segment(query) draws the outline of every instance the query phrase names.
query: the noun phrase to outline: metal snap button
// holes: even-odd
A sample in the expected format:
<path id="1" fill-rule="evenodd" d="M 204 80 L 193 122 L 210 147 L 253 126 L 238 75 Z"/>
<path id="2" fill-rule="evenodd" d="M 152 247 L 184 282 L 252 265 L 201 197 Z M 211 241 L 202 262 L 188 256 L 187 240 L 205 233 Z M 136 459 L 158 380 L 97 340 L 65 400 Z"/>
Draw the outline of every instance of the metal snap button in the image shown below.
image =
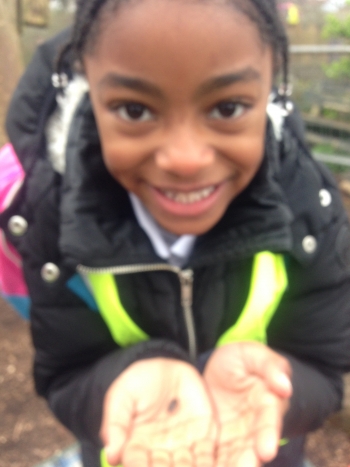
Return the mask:
<path id="1" fill-rule="evenodd" d="M 332 202 L 332 198 L 331 194 L 328 190 L 324 189 L 321 189 L 319 193 L 320 202 L 321 206 L 326 207 L 330 206 L 330 205 Z"/>
<path id="2" fill-rule="evenodd" d="M 23 217 L 16 215 L 10 218 L 8 222 L 8 228 L 11 234 L 15 236 L 21 236 L 25 234 L 28 228 L 28 224 L 26 220 Z"/>
<path id="3" fill-rule="evenodd" d="M 56 264 L 52 263 L 47 263 L 42 267 L 41 272 L 41 276 L 44 281 L 49 283 L 53 283 L 54 282 L 59 278 L 60 274 L 60 270 Z"/>
<path id="4" fill-rule="evenodd" d="M 313 254 L 316 251 L 317 247 L 317 241 L 315 237 L 310 235 L 311 236 L 307 236 L 303 239 L 302 244 L 304 251 L 309 254 Z"/>

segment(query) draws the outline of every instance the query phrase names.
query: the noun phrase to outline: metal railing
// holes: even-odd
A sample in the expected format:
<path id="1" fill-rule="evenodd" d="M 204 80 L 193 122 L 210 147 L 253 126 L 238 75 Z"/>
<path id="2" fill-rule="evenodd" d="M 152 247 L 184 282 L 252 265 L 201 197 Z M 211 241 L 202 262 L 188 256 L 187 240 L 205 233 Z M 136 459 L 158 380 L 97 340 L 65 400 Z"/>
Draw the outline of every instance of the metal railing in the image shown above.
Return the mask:
<path id="1" fill-rule="evenodd" d="M 297 105 L 302 112 L 306 128 L 306 138 L 311 147 L 316 159 L 326 163 L 344 167 L 350 167 L 350 78 L 341 80 L 328 77 L 325 70 L 332 61 L 333 57 L 337 59 L 344 56 L 350 56 L 350 45 L 344 44 L 304 44 L 296 45 L 292 44 L 290 48 L 291 58 L 291 76 L 294 89 L 293 97 Z"/>
<path id="2" fill-rule="evenodd" d="M 350 54 L 350 45 L 334 44 L 309 45 L 290 45 L 290 53 L 293 54 Z"/>
<path id="3" fill-rule="evenodd" d="M 334 154 L 325 154 L 316 152 L 312 154 L 314 158 L 319 161 L 327 164 L 338 165 L 344 167 L 350 167 L 350 157 L 345 156 L 341 156 Z"/>

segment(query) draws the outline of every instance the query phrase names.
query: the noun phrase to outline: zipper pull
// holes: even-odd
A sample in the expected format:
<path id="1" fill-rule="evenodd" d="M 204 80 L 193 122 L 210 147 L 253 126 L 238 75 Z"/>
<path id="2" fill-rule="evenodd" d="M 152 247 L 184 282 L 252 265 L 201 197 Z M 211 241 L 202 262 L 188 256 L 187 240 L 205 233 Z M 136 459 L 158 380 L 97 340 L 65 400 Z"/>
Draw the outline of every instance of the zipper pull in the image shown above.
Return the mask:
<path id="1" fill-rule="evenodd" d="M 191 270 L 184 270 L 180 272 L 181 292 L 181 299 L 182 305 L 183 307 L 188 306 L 192 307 L 192 301 L 193 279 L 193 271 Z"/>
<path id="2" fill-rule="evenodd" d="M 183 310 L 188 336 L 188 348 L 190 357 L 193 362 L 195 362 L 197 357 L 197 346 L 196 339 L 194 322 L 192 309 L 193 295 L 193 271 L 189 269 L 187 270 L 182 270 L 178 273 L 180 281 L 181 287 L 181 302 Z"/>

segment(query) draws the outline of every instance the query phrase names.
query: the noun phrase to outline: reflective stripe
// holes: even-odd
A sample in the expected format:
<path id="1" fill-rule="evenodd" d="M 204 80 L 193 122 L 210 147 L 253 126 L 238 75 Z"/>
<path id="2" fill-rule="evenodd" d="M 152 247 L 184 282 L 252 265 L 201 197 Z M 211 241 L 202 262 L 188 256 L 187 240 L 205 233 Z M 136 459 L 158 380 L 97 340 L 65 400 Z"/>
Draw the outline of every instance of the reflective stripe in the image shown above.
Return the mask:
<path id="1" fill-rule="evenodd" d="M 247 301 L 236 323 L 230 328 L 218 339 L 217 346 L 221 346 L 233 342 L 248 340 L 267 343 L 266 330 L 275 312 L 286 289 L 288 282 L 283 255 L 265 251 L 255 255 L 253 262 L 252 278 Z M 148 335 L 131 319 L 121 304 L 117 286 L 113 275 L 108 273 L 88 273 L 87 277 L 99 309 L 110 330 L 115 341 L 123 348 L 149 339 Z"/>
<path id="2" fill-rule="evenodd" d="M 116 343 L 122 347 L 126 347 L 149 339 L 149 337 L 129 316 L 121 304 L 117 286 L 113 275 L 109 274 L 90 273 L 87 276 L 89 282 L 99 309 Z"/>
<path id="3" fill-rule="evenodd" d="M 257 341 L 263 343 L 267 343 L 266 330 L 273 316 L 286 289 L 288 282 L 283 255 L 266 252 L 261 252 L 254 257 L 251 283 L 247 301 L 244 308 L 235 324 L 222 335 L 217 342 L 217 346 L 221 346 L 232 342 L 243 341 Z"/>

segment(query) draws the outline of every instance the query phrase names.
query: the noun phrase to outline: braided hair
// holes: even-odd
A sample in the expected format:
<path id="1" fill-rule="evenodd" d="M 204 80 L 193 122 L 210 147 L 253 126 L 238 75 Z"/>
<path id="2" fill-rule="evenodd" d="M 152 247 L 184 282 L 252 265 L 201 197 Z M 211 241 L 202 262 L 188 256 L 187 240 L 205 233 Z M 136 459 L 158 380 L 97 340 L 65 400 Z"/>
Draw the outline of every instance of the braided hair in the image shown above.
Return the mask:
<path id="1" fill-rule="evenodd" d="M 281 70 L 282 74 L 282 96 L 286 101 L 288 88 L 289 72 L 289 44 L 285 29 L 277 9 L 276 0 L 227 0 L 227 3 L 232 5 L 245 14 L 256 24 L 262 40 L 270 45 L 274 54 L 275 72 Z M 77 4 L 77 8 L 70 42 L 65 45 L 58 57 L 56 71 L 60 72 L 61 65 L 66 54 L 69 53 L 81 64 L 84 54 L 93 50 L 93 46 L 101 30 L 101 25 L 103 14 L 109 11 L 114 11 L 119 7 L 122 2 L 126 2 L 129 0 L 76 0 Z"/>
<path id="2" fill-rule="evenodd" d="M 286 94 L 288 90 L 289 74 L 289 42 L 285 28 L 283 24 L 277 8 L 276 0 L 245 0 L 228 0 L 229 2 L 233 2 L 235 6 L 249 17 L 257 26 L 263 41 L 267 42 L 271 47 L 274 53 L 275 71 L 276 72 L 281 69 L 282 73 L 282 77 L 283 89 Z"/>

